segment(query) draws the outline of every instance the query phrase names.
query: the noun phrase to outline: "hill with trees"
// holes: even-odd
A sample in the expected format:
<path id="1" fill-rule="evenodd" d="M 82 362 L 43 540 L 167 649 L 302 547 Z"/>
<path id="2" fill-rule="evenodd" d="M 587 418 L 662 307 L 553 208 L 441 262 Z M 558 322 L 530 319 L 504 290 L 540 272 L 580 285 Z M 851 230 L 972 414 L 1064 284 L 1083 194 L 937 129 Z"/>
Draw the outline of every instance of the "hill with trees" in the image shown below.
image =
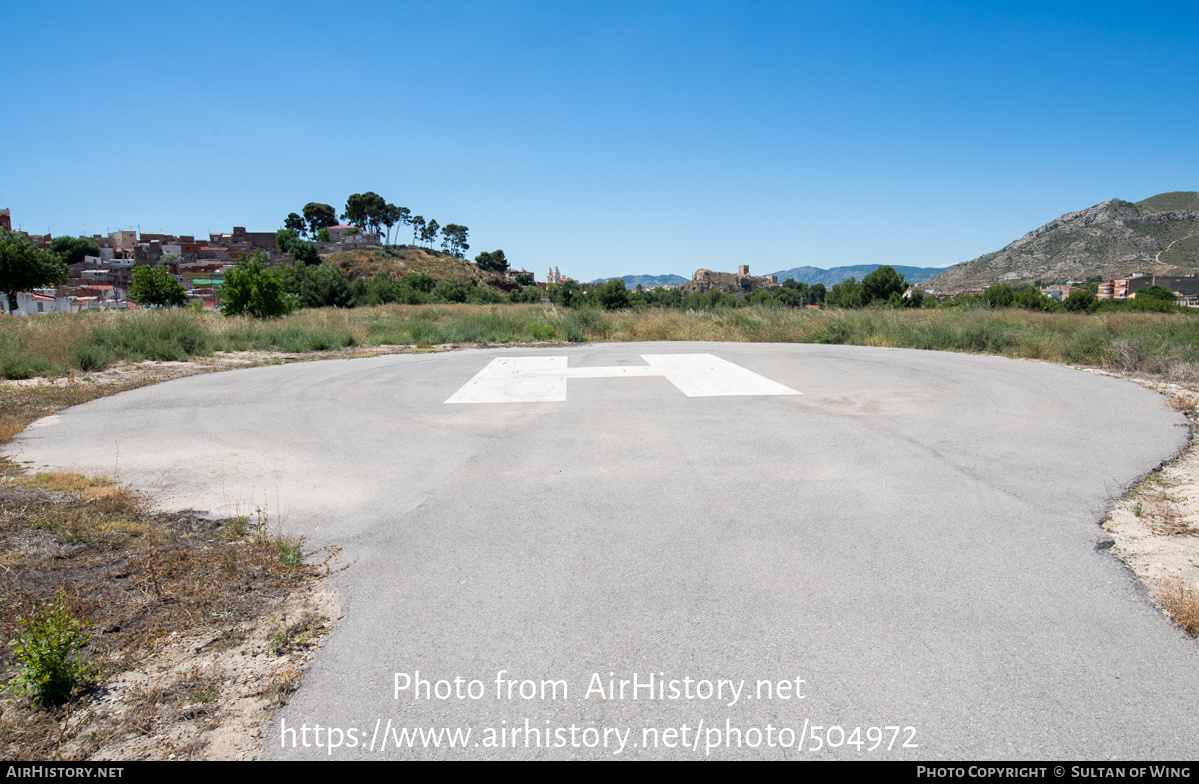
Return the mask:
<path id="1" fill-rule="evenodd" d="M 350 279 L 361 277 L 370 278 L 382 273 L 397 279 L 416 274 L 427 274 L 436 281 L 457 280 L 482 284 L 498 276 L 483 270 L 476 264 L 439 251 L 409 245 L 405 246 L 390 246 L 385 251 L 371 250 L 350 250 L 331 253 L 321 256 L 322 261 L 338 266 Z"/>
<path id="2" fill-rule="evenodd" d="M 1125 278 L 1136 272 L 1161 275 L 1187 275 L 1199 273 L 1199 192 L 1171 192 L 1132 203 L 1113 198 L 1084 210 L 1068 213 L 1032 231 L 999 250 L 955 266 L 926 281 L 925 288 L 949 291 L 985 287 L 1003 283 L 1018 285 L 1040 281 L 1044 284 L 1072 280 Z"/>

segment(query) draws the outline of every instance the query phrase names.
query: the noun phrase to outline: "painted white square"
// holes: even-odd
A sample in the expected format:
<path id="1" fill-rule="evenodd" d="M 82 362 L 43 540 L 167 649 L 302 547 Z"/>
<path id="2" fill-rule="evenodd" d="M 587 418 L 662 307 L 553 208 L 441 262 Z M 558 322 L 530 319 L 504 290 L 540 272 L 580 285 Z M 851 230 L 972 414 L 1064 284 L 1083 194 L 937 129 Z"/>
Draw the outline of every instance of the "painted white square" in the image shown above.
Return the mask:
<path id="1" fill-rule="evenodd" d="M 728 361 L 709 354 L 683 354 L 679 355 L 641 355 L 648 365 L 631 366 L 568 368 L 568 357 L 512 357 L 494 359 L 445 402 L 450 403 L 497 403 L 566 401 L 569 378 L 663 377 L 689 397 L 731 396 L 796 395 L 801 393 Z"/>

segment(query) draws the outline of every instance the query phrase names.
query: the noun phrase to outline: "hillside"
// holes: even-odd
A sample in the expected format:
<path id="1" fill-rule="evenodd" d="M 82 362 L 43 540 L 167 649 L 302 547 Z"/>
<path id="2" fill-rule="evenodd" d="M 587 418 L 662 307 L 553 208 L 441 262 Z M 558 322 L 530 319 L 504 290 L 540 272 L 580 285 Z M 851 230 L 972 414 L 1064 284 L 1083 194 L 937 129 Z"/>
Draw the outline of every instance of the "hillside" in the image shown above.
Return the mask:
<path id="1" fill-rule="evenodd" d="M 414 246 L 402 246 L 399 252 L 402 256 L 389 256 L 374 250 L 354 250 L 337 252 L 322 256 L 322 260 L 338 265 L 351 280 L 358 277 L 372 277 L 381 272 L 395 278 L 421 273 L 428 274 L 437 281 L 454 280 L 490 285 L 495 288 L 504 288 L 503 279 L 479 269 L 474 263 L 437 251 Z"/>
<path id="2" fill-rule="evenodd" d="M 955 266 L 926 281 L 925 288 L 948 291 L 983 287 L 999 283 L 1024 284 L 1039 281 L 1046 283 L 1095 277 L 1106 279 L 1126 277 L 1135 272 L 1165 275 L 1185 275 L 1199 273 L 1199 192 L 1171 192 L 1157 195 L 1136 203 L 1111 199 L 1082 211 L 1068 213 L 1030 232 L 1002 249 Z"/>
<path id="3" fill-rule="evenodd" d="M 777 275 L 780 283 L 789 278 L 810 285 L 820 283 L 830 287 L 853 277 L 859 280 L 882 265 L 877 264 L 838 267 L 825 269 L 808 266 L 803 266 L 768 274 Z M 903 275 L 909 283 L 919 283 L 945 271 L 944 268 L 929 268 L 892 265 L 896 271 Z"/>

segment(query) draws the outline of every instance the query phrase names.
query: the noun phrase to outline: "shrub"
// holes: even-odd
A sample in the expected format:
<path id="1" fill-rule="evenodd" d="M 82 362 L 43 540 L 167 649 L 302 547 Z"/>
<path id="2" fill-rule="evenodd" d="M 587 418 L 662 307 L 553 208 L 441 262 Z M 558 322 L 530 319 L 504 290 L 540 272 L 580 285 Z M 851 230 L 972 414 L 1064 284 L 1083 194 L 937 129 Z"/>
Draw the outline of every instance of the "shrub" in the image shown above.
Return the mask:
<path id="1" fill-rule="evenodd" d="M 84 344 L 77 346 L 75 354 L 76 363 L 82 371 L 95 371 L 102 370 L 113 358 L 112 353 L 104 347 Z"/>
<path id="2" fill-rule="evenodd" d="M 78 652 L 90 639 L 90 632 L 85 623 L 72 616 L 64 593 L 61 588 L 54 601 L 44 607 L 32 611 L 18 622 L 21 631 L 19 637 L 9 643 L 22 670 L 10 682 L 10 689 L 28 693 L 36 704 L 60 704 L 69 699 L 75 690 L 87 684 L 92 678 L 93 668 L 79 660 Z"/>
<path id="3" fill-rule="evenodd" d="M 49 376 L 61 372 L 59 368 L 41 357 L 33 356 L 27 356 L 13 352 L 0 354 L 0 371 L 6 379 L 27 379 L 39 376 Z"/>
<path id="4" fill-rule="evenodd" d="M 454 302 L 461 303 L 466 302 L 469 294 L 467 285 L 458 280 L 449 280 L 438 285 L 436 289 L 435 296 L 439 299 L 446 302 Z"/>
<path id="5" fill-rule="evenodd" d="M 132 301 L 146 306 L 173 307 L 182 306 L 187 300 L 186 290 L 165 268 L 148 265 L 139 265 L 134 268 L 128 298 Z"/>
<path id="6" fill-rule="evenodd" d="M 509 301 L 513 303 L 537 303 L 541 301 L 542 293 L 539 287 L 533 285 L 512 291 L 509 295 Z"/>
<path id="7" fill-rule="evenodd" d="M 224 299 L 222 311 L 226 316 L 235 316 L 245 313 L 257 318 L 275 318 L 286 314 L 291 308 L 292 303 L 286 297 L 281 279 L 274 271 L 263 267 L 262 255 L 243 260 L 226 274 L 222 292 Z"/>
<path id="8" fill-rule="evenodd" d="M 153 311 L 130 314 L 94 331 L 86 345 L 100 352 L 92 355 L 92 360 L 97 362 L 102 355 L 107 355 L 105 362 L 117 357 L 123 357 L 134 362 L 146 359 L 161 361 L 181 361 L 197 354 L 205 354 L 211 351 L 211 337 L 199 320 L 183 312 L 175 311 Z M 76 360 L 82 362 L 83 356 L 77 351 Z"/>
<path id="9" fill-rule="evenodd" d="M 562 330 L 565 339 L 569 342 L 577 343 L 586 341 L 586 326 L 582 323 L 576 314 L 572 313 L 563 321 Z"/>
<path id="10" fill-rule="evenodd" d="M 304 554 L 303 549 L 303 537 L 287 537 L 279 536 L 272 543 L 274 549 L 281 564 L 290 569 L 296 569 L 303 565 Z"/>
<path id="11" fill-rule="evenodd" d="M 614 278 L 597 287 L 596 296 L 601 306 L 606 310 L 617 310 L 627 308 L 629 304 L 630 295 L 622 278 Z"/>

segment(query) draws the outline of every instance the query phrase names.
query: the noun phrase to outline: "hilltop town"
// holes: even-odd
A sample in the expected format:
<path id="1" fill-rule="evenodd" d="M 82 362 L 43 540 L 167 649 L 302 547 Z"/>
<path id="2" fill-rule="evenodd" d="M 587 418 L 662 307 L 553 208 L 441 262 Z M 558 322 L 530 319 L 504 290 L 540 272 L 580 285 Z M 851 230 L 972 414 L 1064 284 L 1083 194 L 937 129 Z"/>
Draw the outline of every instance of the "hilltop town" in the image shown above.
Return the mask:
<path id="1" fill-rule="evenodd" d="M 1199 193 L 1166 193 L 1134 204 L 1113 199 L 1047 223 L 998 252 L 958 265 L 919 283 L 890 266 L 877 265 L 860 280 L 851 277 L 829 286 L 798 280 L 807 267 L 763 276 L 752 276 L 746 263 L 730 273 L 699 268 L 688 282 L 676 276 L 628 276 L 582 284 L 550 266 L 542 284 L 528 270 L 512 268 L 501 250 L 479 254 L 473 264 L 465 259 L 467 228 L 456 224 L 438 225 L 369 193 L 350 196 L 340 224 L 332 206 L 309 203 L 302 216 L 291 212 L 278 232 L 252 232 L 241 226 L 203 237 L 123 230 L 77 238 L 16 232 L 40 249 L 57 250 L 69 268 L 69 280 L 59 285 L 18 292 L 15 311 L 29 314 L 138 308 L 129 295 L 136 268 L 149 265 L 170 274 L 193 309 L 209 310 L 219 307 L 225 274 L 238 263 L 254 256 L 266 267 L 334 265 L 341 291 L 354 280 L 397 281 L 412 275 L 427 275 L 422 292 L 438 301 L 489 303 L 549 301 L 566 307 L 597 303 L 608 310 L 640 305 L 708 309 L 749 304 L 792 307 L 835 306 L 854 308 L 880 303 L 895 307 L 974 306 L 1093 311 L 1100 303 L 1131 304 L 1141 292 L 1166 306 L 1199 306 Z M 292 291 L 306 307 L 428 301 L 420 297 L 389 292 L 313 296 L 306 273 L 294 277 Z M 390 244 L 394 226 L 412 226 L 415 245 Z M 12 211 L 0 208 L 0 229 L 12 232 Z M 432 249 L 440 233 L 442 251 Z"/>
<path id="2" fill-rule="evenodd" d="M 30 314 L 90 310 L 128 310 L 140 307 L 128 298 L 135 268 L 146 265 L 164 268 L 183 287 L 192 306 L 208 310 L 219 307 L 221 287 L 226 273 L 241 260 L 255 256 L 267 267 L 290 266 L 297 261 L 282 232 L 254 232 L 237 225 L 229 232 L 211 233 L 206 237 L 121 230 L 77 238 L 88 242 L 95 254 L 84 254 L 68 263 L 69 279 L 65 284 L 19 292 L 17 312 Z M 387 246 L 379 234 L 351 225 L 323 226 L 319 237 L 310 243 L 316 262 L 332 260 L 352 276 L 369 276 L 381 271 L 397 276 L 417 272 L 434 272 L 434 279 L 463 279 L 505 292 L 519 287 L 518 281 L 532 281 L 531 271 L 507 267 L 484 270 L 450 253 L 419 246 Z M 51 250 L 55 237 L 12 230 L 11 209 L 0 209 L 0 228 L 21 236 L 40 249 Z M 408 269 L 380 269 L 374 252 L 408 253 Z M 570 280 L 552 268 L 546 278 L 553 284 Z M 0 298 L 4 312 L 8 312 L 7 302 Z"/>

